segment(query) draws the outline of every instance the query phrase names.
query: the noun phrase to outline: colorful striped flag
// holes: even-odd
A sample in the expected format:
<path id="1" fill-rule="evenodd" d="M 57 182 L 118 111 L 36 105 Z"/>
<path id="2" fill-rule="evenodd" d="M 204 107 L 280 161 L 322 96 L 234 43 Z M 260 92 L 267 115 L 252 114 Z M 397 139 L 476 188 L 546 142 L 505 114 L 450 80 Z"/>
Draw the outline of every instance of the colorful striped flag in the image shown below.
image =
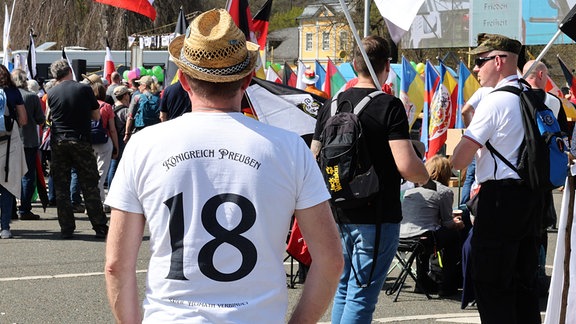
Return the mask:
<path id="1" fill-rule="evenodd" d="M 268 0 L 255 15 L 252 20 L 252 25 L 256 40 L 260 47 L 260 49 L 266 49 L 266 44 L 268 31 L 269 21 L 271 13 L 272 5 L 272 0 Z"/>
<path id="2" fill-rule="evenodd" d="M 325 70 L 318 60 L 315 60 L 315 73 L 318 77 L 318 80 L 315 85 L 317 89 L 322 89 L 324 88 L 324 84 L 326 77 L 326 72 Z"/>
<path id="3" fill-rule="evenodd" d="M 330 58 L 328 58 L 327 66 L 326 71 L 326 80 L 323 91 L 327 93 L 331 97 L 337 93 L 346 83 L 346 81 Z"/>
<path id="4" fill-rule="evenodd" d="M 551 93 L 555 95 L 561 100 L 565 113 L 568 118 L 576 118 L 576 108 L 569 100 L 564 97 L 564 95 L 561 90 L 550 77 L 548 74 L 548 79 L 546 84 L 545 91 Z"/>
<path id="5" fill-rule="evenodd" d="M 455 128 L 465 128 L 464 122 L 462 118 L 461 111 L 464 105 L 473 94 L 476 90 L 480 88 L 480 85 L 478 81 L 472 74 L 466 66 L 463 61 L 460 60 L 458 70 L 458 94 L 457 103 L 458 103 L 456 115 L 456 121 Z"/>
<path id="6" fill-rule="evenodd" d="M 285 62 L 284 65 L 284 70 L 282 82 L 285 85 L 296 88 L 296 85 L 297 78 L 296 76 L 289 64 Z"/>
<path id="7" fill-rule="evenodd" d="M 422 117 L 421 135 L 421 142 L 424 143 L 427 153 L 429 149 L 429 125 L 430 111 L 433 101 L 433 97 L 436 89 L 440 80 L 439 74 L 436 70 L 432 65 L 428 59 L 425 66 L 424 95 L 423 118 Z"/>
<path id="8" fill-rule="evenodd" d="M 154 21 L 156 17 L 156 11 L 152 5 L 155 0 L 94 0 L 97 2 L 116 7 L 124 9 L 138 13 L 147 17 Z"/>
<path id="9" fill-rule="evenodd" d="M 572 92 L 576 94 L 576 79 L 570 70 L 562 60 L 559 55 L 557 57 L 563 73 L 566 80 L 567 85 L 572 91 Z"/>
<path id="10" fill-rule="evenodd" d="M 253 33 L 252 16 L 250 10 L 249 5 L 247 0 L 230 0 L 227 10 L 238 27 L 245 35 L 247 41 L 250 41 L 256 43 L 256 40 Z"/>
<path id="11" fill-rule="evenodd" d="M 266 80 L 269 81 L 282 84 L 282 79 L 280 78 L 278 74 L 272 67 L 272 66 L 273 65 L 269 66 L 266 72 Z"/>
<path id="12" fill-rule="evenodd" d="M 424 83 L 419 74 L 405 57 L 402 55 L 402 73 L 400 85 L 400 93 L 399 97 L 403 103 L 408 117 L 409 126 L 411 127 L 417 119 L 419 115 L 422 111 L 424 106 Z"/>

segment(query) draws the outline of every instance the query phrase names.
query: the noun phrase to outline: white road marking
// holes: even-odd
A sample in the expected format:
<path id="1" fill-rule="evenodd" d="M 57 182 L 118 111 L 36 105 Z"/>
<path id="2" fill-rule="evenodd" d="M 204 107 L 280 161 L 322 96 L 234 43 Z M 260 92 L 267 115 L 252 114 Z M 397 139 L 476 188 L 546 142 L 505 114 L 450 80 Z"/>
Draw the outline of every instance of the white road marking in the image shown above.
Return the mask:
<path id="1" fill-rule="evenodd" d="M 50 279 L 73 278 L 83 277 L 96 276 L 100 276 L 104 275 L 104 272 L 94 272 L 90 273 L 64 274 L 49 275 L 37 276 L 14 277 L 0 278 L 0 282 L 22 281 L 33 280 Z M 136 273 L 146 273 L 148 270 L 137 270 Z"/>

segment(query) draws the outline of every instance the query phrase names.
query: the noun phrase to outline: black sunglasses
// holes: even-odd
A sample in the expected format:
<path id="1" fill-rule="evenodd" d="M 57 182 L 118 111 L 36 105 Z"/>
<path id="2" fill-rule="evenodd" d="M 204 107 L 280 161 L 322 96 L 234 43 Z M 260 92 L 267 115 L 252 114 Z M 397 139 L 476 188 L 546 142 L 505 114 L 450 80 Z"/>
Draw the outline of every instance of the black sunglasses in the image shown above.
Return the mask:
<path id="1" fill-rule="evenodd" d="M 507 57 L 507 55 L 493 55 L 495 56 L 479 57 L 475 58 L 475 65 L 479 67 L 477 68 L 481 68 L 484 64 L 485 63 L 496 58 L 497 57 Z"/>

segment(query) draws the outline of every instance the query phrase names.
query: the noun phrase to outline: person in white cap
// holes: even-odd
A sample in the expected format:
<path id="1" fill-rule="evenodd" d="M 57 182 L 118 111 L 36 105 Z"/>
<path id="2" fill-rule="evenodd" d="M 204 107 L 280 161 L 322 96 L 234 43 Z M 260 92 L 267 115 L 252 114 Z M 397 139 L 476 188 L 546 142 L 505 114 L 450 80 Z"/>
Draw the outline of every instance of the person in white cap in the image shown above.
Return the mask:
<path id="1" fill-rule="evenodd" d="M 106 250 L 106 276 L 109 301 L 117 321 L 125 323 L 285 323 L 288 303 L 285 271 L 283 259 L 291 217 L 295 215 L 308 246 L 313 260 L 300 300 L 290 317 L 290 323 L 316 323 L 330 304 L 344 263 L 338 232 L 328 204 L 329 195 L 317 164 L 305 143 L 297 134 L 270 126 L 243 115 L 240 110 L 242 98 L 251 81 L 258 54 L 258 45 L 248 42 L 225 9 L 214 9 L 200 15 L 192 22 L 187 34 L 174 38 L 169 47 L 170 56 L 179 68 L 178 76 L 192 103 L 192 112 L 175 119 L 146 128 L 133 135 L 125 149 L 106 201 L 112 207 L 111 224 Z M 138 263 L 138 253 L 146 222 L 150 232 L 150 256 L 143 316 L 140 311 L 135 267 Z"/>

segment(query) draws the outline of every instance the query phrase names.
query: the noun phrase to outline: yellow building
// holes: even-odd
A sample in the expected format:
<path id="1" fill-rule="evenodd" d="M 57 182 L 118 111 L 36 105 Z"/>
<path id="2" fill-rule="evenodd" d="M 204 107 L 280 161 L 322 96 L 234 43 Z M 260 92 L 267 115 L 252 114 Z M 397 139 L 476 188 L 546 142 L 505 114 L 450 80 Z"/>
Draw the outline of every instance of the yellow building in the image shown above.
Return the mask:
<path id="1" fill-rule="evenodd" d="M 298 34 L 299 44 L 299 58 L 306 66 L 313 66 L 316 59 L 325 66 L 327 61 L 328 57 L 335 62 L 344 62 L 349 60 L 350 54 L 353 48 L 354 38 L 352 31 L 347 22 L 339 2 L 332 0 L 325 0 L 307 6 L 298 18 L 299 22 Z M 353 8 L 348 9 L 353 11 Z"/>

